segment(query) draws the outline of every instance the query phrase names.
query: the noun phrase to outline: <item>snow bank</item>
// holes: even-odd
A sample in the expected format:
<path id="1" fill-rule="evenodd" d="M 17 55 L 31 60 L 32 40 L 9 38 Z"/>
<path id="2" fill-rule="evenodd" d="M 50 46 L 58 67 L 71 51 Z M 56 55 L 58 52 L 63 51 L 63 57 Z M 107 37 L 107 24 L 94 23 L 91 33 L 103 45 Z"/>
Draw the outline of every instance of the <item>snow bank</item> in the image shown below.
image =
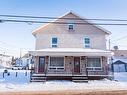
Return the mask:
<path id="1" fill-rule="evenodd" d="M 120 82 L 124 82 L 127 83 L 127 72 L 115 72 L 114 75 L 114 80 L 116 80 Z"/>
<path id="2" fill-rule="evenodd" d="M 3 70 L 0 70 L 0 92 L 7 91 L 5 92 L 9 91 L 13 92 L 14 91 L 53 91 L 70 90 L 91 90 L 89 91 L 94 90 L 99 90 L 103 91 L 104 90 L 126 90 L 127 88 L 127 81 L 119 81 L 122 77 L 118 76 L 122 74 L 115 74 L 116 76 L 115 78 L 120 82 L 115 81 L 111 81 L 106 79 L 100 80 L 93 80 L 92 82 L 92 80 L 87 83 L 76 83 L 69 81 L 64 81 L 66 80 L 60 81 L 61 80 L 48 81 L 44 83 L 40 82 L 41 83 L 30 83 L 29 81 L 29 70 L 28 72 L 27 70 L 28 74 L 27 76 L 25 76 L 25 72 L 27 71 L 24 70 L 19 70 L 18 73 L 20 76 L 15 77 L 15 73 L 17 70 L 14 71 L 10 70 L 9 69 L 10 75 L 11 76 L 7 76 L 7 74 L 3 79 L 2 74 Z M 124 78 L 125 76 L 126 78 L 127 74 L 123 74 Z"/>

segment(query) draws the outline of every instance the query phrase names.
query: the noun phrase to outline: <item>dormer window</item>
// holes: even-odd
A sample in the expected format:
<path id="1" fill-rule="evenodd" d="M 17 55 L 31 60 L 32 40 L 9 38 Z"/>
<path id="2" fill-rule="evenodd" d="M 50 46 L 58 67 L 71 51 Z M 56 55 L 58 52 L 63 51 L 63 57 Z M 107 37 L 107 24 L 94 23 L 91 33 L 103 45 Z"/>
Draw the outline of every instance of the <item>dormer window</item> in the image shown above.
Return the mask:
<path id="1" fill-rule="evenodd" d="M 57 37 L 53 37 L 52 40 L 52 47 L 55 48 L 58 46 L 58 41 Z"/>
<path id="2" fill-rule="evenodd" d="M 84 47 L 86 48 L 90 48 L 90 38 L 89 37 L 85 37 L 84 40 Z"/>

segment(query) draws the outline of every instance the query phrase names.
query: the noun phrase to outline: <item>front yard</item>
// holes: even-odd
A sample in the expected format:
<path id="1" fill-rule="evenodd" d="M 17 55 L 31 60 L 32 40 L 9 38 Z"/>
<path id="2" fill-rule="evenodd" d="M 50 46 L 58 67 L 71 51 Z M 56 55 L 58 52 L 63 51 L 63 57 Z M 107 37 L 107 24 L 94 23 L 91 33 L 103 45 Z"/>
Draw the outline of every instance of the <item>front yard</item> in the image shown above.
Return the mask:
<path id="1" fill-rule="evenodd" d="M 32 91 L 49 92 L 56 91 L 104 91 L 121 90 L 127 90 L 127 72 L 121 73 L 117 73 L 113 74 L 115 75 L 115 80 L 118 80 L 116 81 L 111 81 L 106 79 L 100 80 L 92 80 L 87 83 L 76 83 L 69 81 L 62 80 L 60 81 L 61 80 L 48 81 L 44 83 L 41 82 L 37 83 L 30 83 L 29 81 L 30 76 L 29 71 L 21 70 L 9 70 L 10 74 L 9 77 L 6 73 L 3 79 L 3 69 L 1 69 L 0 72 L 0 92 L 16 92 L 29 91 L 27 92 Z M 18 72 L 17 77 L 16 76 L 16 72 Z"/>

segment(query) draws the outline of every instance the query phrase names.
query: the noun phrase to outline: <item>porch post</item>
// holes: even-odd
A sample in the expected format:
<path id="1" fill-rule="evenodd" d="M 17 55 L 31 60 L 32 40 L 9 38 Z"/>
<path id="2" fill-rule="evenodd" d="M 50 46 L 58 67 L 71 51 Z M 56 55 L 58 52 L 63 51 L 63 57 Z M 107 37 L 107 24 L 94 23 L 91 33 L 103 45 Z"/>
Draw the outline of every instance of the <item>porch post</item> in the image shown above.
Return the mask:
<path id="1" fill-rule="evenodd" d="M 38 73 L 38 69 L 39 61 L 39 56 L 35 56 L 35 60 L 34 69 L 35 73 Z"/>
<path id="2" fill-rule="evenodd" d="M 86 75 L 88 78 L 88 74 L 87 65 L 87 56 L 85 56 L 85 63 Z"/>
<path id="3" fill-rule="evenodd" d="M 49 60 L 49 56 L 46 56 L 45 59 L 45 70 L 44 71 L 46 76 L 47 73 Z"/>

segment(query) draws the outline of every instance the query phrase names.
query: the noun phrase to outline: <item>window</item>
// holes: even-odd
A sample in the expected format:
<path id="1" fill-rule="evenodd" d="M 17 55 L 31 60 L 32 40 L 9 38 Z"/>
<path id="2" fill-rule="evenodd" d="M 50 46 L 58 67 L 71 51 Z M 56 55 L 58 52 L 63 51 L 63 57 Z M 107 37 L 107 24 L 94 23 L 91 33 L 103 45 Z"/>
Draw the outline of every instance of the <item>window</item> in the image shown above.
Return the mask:
<path id="1" fill-rule="evenodd" d="M 52 39 L 52 47 L 55 47 L 53 48 L 57 47 L 58 43 L 58 39 L 55 37 L 53 38 Z"/>
<path id="2" fill-rule="evenodd" d="M 86 37 L 84 39 L 84 44 L 85 48 L 90 48 L 90 38 Z"/>
<path id="3" fill-rule="evenodd" d="M 64 69 L 64 57 L 50 57 L 50 69 L 56 69 L 56 70 L 60 69 Z"/>
<path id="4" fill-rule="evenodd" d="M 72 20 L 68 22 L 68 29 L 71 33 L 72 32 L 76 29 L 74 29 L 75 24 L 74 26 L 74 20 L 73 22 Z"/>
<path id="5" fill-rule="evenodd" d="M 68 25 L 69 27 L 70 32 L 72 30 L 74 30 L 74 24 L 70 24 Z"/>
<path id="6" fill-rule="evenodd" d="M 102 69 L 101 66 L 101 58 L 87 58 L 87 66 L 88 70 L 101 70 Z"/>

